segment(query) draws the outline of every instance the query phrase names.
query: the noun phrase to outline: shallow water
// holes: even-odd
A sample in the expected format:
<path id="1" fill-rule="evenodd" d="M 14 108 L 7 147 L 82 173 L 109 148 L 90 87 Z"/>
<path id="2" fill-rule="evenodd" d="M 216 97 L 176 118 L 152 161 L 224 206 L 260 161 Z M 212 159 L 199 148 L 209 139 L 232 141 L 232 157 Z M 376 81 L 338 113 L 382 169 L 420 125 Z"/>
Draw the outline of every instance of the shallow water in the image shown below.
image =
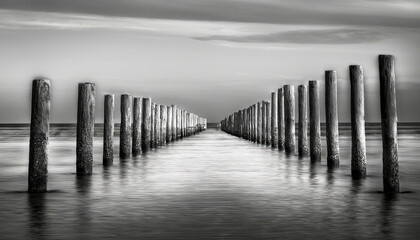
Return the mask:
<path id="1" fill-rule="evenodd" d="M 0 146 L 0 239 L 107 239 L 111 238 L 130 239 L 312 239 L 412 239 L 420 237 L 420 135 L 407 131 L 400 135 L 400 182 L 403 193 L 394 198 L 387 198 L 377 192 L 382 190 L 381 142 L 379 136 L 374 134 L 368 136 L 368 178 L 361 181 L 352 181 L 350 174 L 350 136 L 340 136 L 341 167 L 332 172 L 327 171 L 324 145 L 322 162 L 316 165 L 310 164 L 308 158 L 300 159 L 296 156 L 287 157 L 282 153 L 265 146 L 255 144 L 213 129 L 174 143 L 139 157 L 122 162 L 116 156 L 113 167 L 106 169 L 102 167 L 102 144 L 100 136 L 95 139 L 95 155 L 94 174 L 89 177 L 76 177 L 75 172 L 75 137 L 58 134 L 50 139 L 49 184 L 50 193 L 44 194 L 27 194 L 28 137 L 15 129 L 1 129 Z"/>

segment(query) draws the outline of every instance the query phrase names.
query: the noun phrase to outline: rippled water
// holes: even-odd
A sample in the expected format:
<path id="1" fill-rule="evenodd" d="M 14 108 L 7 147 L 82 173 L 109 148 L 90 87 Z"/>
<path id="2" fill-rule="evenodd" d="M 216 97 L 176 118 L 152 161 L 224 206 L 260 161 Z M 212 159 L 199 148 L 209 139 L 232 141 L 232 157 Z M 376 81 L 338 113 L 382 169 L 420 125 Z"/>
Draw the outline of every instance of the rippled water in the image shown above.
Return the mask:
<path id="1" fill-rule="evenodd" d="M 121 162 L 116 157 L 113 167 L 105 170 L 101 164 L 102 143 L 100 136 L 95 139 L 95 160 L 93 176 L 80 178 L 75 175 L 75 137 L 57 134 L 50 141 L 49 184 L 50 193 L 44 194 L 27 194 L 28 139 L 25 134 L 15 134 L 17 130 L 1 130 L 0 141 L 0 238 L 5 239 L 130 239 L 334 239 L 418 239 L 420 235 L 420 135 L 408 131 L 400 135 L 400 173 L 401 189 L 406 192 L 394 198 L 387 198 L 377 192 L 382 190 L 381 142 L 378 134 L 368 135 L 368 178 L 362 181 L 352 181 L 350 174 L 350 136 L 341 136 L 341 166 L 333 172 L 326 171 L 325 147 L 321 164 L 311 165 L 308 158 L 300 159 L 295 156 L 287 157 L 281 152 L 234 137 L 214 129 L 168 145 L 141 157 Z"/>

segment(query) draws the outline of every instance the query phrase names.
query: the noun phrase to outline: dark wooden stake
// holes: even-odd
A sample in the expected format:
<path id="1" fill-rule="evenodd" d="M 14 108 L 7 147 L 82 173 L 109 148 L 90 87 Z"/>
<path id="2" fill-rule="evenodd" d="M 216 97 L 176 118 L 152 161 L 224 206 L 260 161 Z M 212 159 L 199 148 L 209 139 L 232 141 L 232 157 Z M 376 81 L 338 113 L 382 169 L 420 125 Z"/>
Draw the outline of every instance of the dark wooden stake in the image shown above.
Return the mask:
<path id="1" fill-rule="evenodd" d="M 399 193 L 399 180 L 398 147 L 397 124 L 397 116 L 395 72 L 395 58 L 391 55 L 379 55 L 378 59 L 379 61 L 380 89 L 381 115 L 382 131 L 383 157 L 383 178 L 384 192 L 387 194 Z"/>
<path id="2" fill-rule="evenodd" d="M 366 152 L 365 129 L 365 124 L 364 95 L 364 83 L 363 70 L 362 66 L 358 65 L 353 65 L 349 67 L 350 72 L 351 94 L 351 117 L 352 139 L 352 150 L 351 167 L 352 179 L 360 179 L 366 177 Z"/>
<path id="3" fill-rule="evenodd" d="M 133 131 L 132 146 L 132 150 L 133 156 L 136 156 L 142 153 L 142 145 L 141 141 L 142 135 L 142 98 L 136 97 L 134 98 L 133 115 Z"/>
<path id="4" fill-rule="evenodd" d="M 271 95 L 271 144 L 272 148 L 278 148 L 278 105 L 277 107 L 278 102 L 277 98 L 277 94 L 276 92 L 272 92 Z"/>
<path id="5" fill-rule="evenodd" d="M 285 153 L 290 154 L 294 153 L 295 149 L 295 99 L 294 86 L 292 85 L 285 85 L 284 88 L 284 105 L 285 127 Z"/>
<path id="6" fill-rule="evenodd" d="M 77 134 L 76 157 L 76 171 L 77 175 L 92 175 L 93 153 L 94 123 L 95 123 L 95 84 L 86 82 L 87 83 L 79 83 L 78 88 L 78 103 L 77 126 Z"/>
<path id="7" fill-rule="evenodd" d="M 114 149 L 113 150 L 114 142 L 114 95 L 110 94 L 106 94 L 105 96 L 104 103 L 104 124 L 103 129 L 104 133 L 103 140 L 103 166 L 107 167 L 113 165 L 113 161 Z"/>
<path id="8" fill-rule="evenodd" d="M 34 79 L 32 86 L 32 102 L 31 117 L 30 140 L 29 160 L 28 183 L 28 192 L 32 193 L 47 192 L 48 170 L 48 153 L 49 131 L 50 96 L 50 81 L 45 79 Z"/>
<path id="9" fill-rule="evenodd" d="M 339 166 L 339 134 L 337 102 L 337 75 L 335 71 L 325 71 L 325 93 L 326 127 L 327 155 L 327 164 L 329 168 Z"/>
<path id="10" fill-rule="evenodd" d="M 306 85 L 299 85 L 298 90 L 298 100 L 299 118 L 298 149 L 298 153 L 300 157 L 303 157 L 307 155 L 309 151 L 308 146 L 307 133 L 307 128 L 308 124 L 307 119 L 307 89 Z"/>
<path id="11" fill-rule="evenodd" d="M 284 96 L 283 89 L 281 88 L 278 89 L 277 97 L 278 103 L 277 102 L 278 111 L 277 109 L 278 117 L 278 149 L 282 151 L 284 150 L 285 137 L 284 130 Z"/>
<path id="12" fill-rule="evenodd" d="M 151 120 L 152 108 L 152 102 L 151 98 L 143 98 L 142 103 L 142 151 L 146 152 L 150 150 L 151 144 L 151 138 L 152 124 Z"/>
<path id="13" fill-rule="evenodd" d="M 319 82 L 314 80 L 315 81 L 309 81 L 309 102 L 310 124 L 310 157 L 312 162 L 316 162 L 321 160 L 321 129 L 320 125 L 319 92 Z"/>
<path id="14" fill-rule="evenodd" d="M 131 127 L 132 119 L 132 96 L 131 96 L 127 94 L 123 94 L 122 96 L 121 94 L 121 104 L 120 109 L 121 113 L 120 136 L 120 150 L 119 154 L 120 158 L 125 159 L 130 157 L 131 156 L 132 148 L 132 125 Z"/>

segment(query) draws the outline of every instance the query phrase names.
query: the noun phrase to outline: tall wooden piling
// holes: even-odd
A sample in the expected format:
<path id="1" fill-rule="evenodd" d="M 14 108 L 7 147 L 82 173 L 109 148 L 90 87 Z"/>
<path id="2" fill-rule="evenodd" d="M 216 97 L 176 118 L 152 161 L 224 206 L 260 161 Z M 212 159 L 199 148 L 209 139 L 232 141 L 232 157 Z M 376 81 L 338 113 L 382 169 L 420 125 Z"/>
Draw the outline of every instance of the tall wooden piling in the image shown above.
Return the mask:
<path id="1" fill-rule="evenodd" d="M 395 76 L 395 60 L 393 55 L 378 55 L 379 65 L 380 87 L 381 116 L 382 132 L 383 156 L 383 178 L 384 192 L 387 194 L 399 193 L 399 179 L 398 172 L 399 174 L 398 155 L 397 115 Z"/>
<path id="2" fill-rule="evenodd" d="M 133 156 L 136 156 L 142 153 L 142 145 L 141 141 L 142 133 L 142 98 L 136 97 L 134 98 L 133 111 L 133 125 L 132 146 L 132 152 Z"/>
<path id="3" fill-rule="evenodd" d="M 271 146 L 271 103 L 267 101 L 266 104 L 266 126 L 267 124 L 266 131 L 267 131 L 266 136 L 266 144 L 267 146 Z"/>
<path id="4" fill-rule="evenodd" d="M 351 117 L 352 139 L 352 146 L 351 169 L 352 176 L 354 179 L 358 179 L 366 177 L 366 152 L 365 129 L 365 124 L 364 93 L 364 85 L 363 70 L 362 66 L 358 65 L 353 65 L 349 67 L 350 73 L 351 95 Z"/>
<path id="5" fill-rule="evenodd" d="M 278 149 L 282 151 L 284 150 L 285 137 L 284 130 L 284 96 L 283 89 L 281 88 L 279 88 L 277 94 L 277 103 L 278 111 L 277 109 L 278 119 Z"/>
<path id="6" fill-rule="evenodd" d="M 258 111 L 257 104 L 254 104 L 253 107 L 253 115 L 254 122 L 253 124 L 254 126 L 253 135 L 254 133 L 253 142 L 257 142 L 258 130 Z"/>
<path id="7" fill-rule="evenodd" d="M 177 127 L 176 131 L 177 133 L 176 140 L 179 140 L 181 137 L 181 124 L 182 126 L 181 121 L 182 120 L 181 113 L 181 109 L 178 108 L 177 111 Z"/>
<path id="8" fill-rule="evenodd" d="M 172 141 L 175 141 L 177 137 L 177 113 L 178 109 L 176 105 L 172 105 Z"/>
<path id="9" fill-rule="evenodd" d="M 160 109 L 161 111 L 160 104 L 156 104 L 155 109 L 154 115 L 155 119 L 154 124 L 154 135 L 155 139 L 154 140 L 153 145 L 156 149 L 160 144 L 161 134 L 161 114 Z"/>
<path id="10" fill-rule="evenodd" d="M 261 105 L 262 111 L 262 139 L 261 143 L 264 144 L 266 144 L 267 138 L 267 114 L 266 110 L 267 110 L 266 106 L 266 102 L 264 101 L 263 100 Z"/>
<path id="11" fill-rule="evenodd" d="M 163 146 L 164 145 L 166 144 L 167 122 L 167 107 L 164 105 L 160 105 L 161 120 L 160 135 L 160 141 L 159 145 Z"/>
<path id="12" fill-rule="evenodd" d="M 154 103 L 152 103 L 151 114 L 151 137 L 150 142 L 151 148 L 155 148 L 155 140 L 156 142 L 155 133 L 155 116 L 156 104 Z"/>
<path id="13" fill-rule="evenodd" d="M 103 140 L 103 166 L 107 167 L 108 166 L 112 166 L 113 164 L 113 157 L 114 153 L 113 149 L 114 145 L 114 118 L 113 120 L 114 112 L 114 95 L 110 94 L 106 94 L 104 100 L 104 125 L 103 129 L 104 133 Z"/>
<path id="14" fill-rule="evenodd" d="M 310 126 L 310 157 L 312 162 L 316 162 L 321 160 L 321 129 L 320 125 L 319 92 L 319 82 L 314 80 L 309 82 L 309 104 Z"/>
<path id="15" fill-rule="evenodd" d="M 299 85 L 298 88 L 298 101 L 299 119 L 299 123 L 298 144 L 298 153 L 300 157 L 306 156 L 309 152 L 308 145 L 307 134 L 308 136 L 307 129 L 308 124 L 307 119 L 307 89 L 306 85 Z"/>
<path id="16" fill-rule="evenodd" d="M 170 143 L 172 141 L 172 137 L 173 121 L 172 116 L 173 118 L 173 107 L 171 106 L 167 106 L 167 120 L 166 143 Z"/>
<path id="17" fill-rule="evenodd" d="M 259 102 L 257 104 L 257 142 L 258 144 L 262 143 L 262 124 L 262 104 L 263 103 Z"/>
<path id="18" fill-rule="evenodd" d="M 48 170 L 48 153 L 49 131 L 50 96 L 50 81 L 45 79 L 34 79 L 32 86 L 32 97 L 30 139 L 29 161 L 28 182 L 28 192 L 32 193 L 47 192 Z"/>
<path id="19" fill-rule="evenodd" d="M 132 148 L 132 125 L 131 127 L 132 119 L 132 96 L 131 96 L 127 94 L 122 94 L 121 97 L 121 108 L 120 106 L 121 113 L 120 136 L 120 158 L 125 159 L 130 157 L 131 156 Z"/>
<path id="20" fill-rule="evenodd" d="M 95 84 L 86 82 L 87 83 L 79 83 L 78 88 L 78 103 L 77 126 L 77 134 L 76 157 L 76 171 L 77 175 L 92 175 L 93 153 L 94 123 L 95 121 Z"/>
<path id="21" fill-rule="evenodd" d="M 278 148 L 278 108 L 277 106 L 278 102 L 277 98 L 277 94 L 276 92 L 272 92 L 271 95 L 271 144 L 272 148 Z"/>
<path id="22" fill-rule="evenodd" d="M 284 105 L 285 127 L 285 153 L 290 154 L 294 153 L 295 149 L 295 99 L 294 86 L 292 85 L 285 85 L 284 88 Z"/>
<path id="23" fill-rule="evenodd" d="M 151 98 L 143 98 L 142 101 L 142 151 L 145 152 L 149 151 L 151 146 L 151 142 L 152 124 L 152 103 Z"/>
<path id="24" fill-rule="evenodd" d="M 339 165 L 339 131 L 338 122 L 337 97 L 337 75 L 335 71 L 325 71 L 325 99 L 326 121 L 326 130 L 327 152 L 327 163 L 328 167 L 334 167 Z"/>

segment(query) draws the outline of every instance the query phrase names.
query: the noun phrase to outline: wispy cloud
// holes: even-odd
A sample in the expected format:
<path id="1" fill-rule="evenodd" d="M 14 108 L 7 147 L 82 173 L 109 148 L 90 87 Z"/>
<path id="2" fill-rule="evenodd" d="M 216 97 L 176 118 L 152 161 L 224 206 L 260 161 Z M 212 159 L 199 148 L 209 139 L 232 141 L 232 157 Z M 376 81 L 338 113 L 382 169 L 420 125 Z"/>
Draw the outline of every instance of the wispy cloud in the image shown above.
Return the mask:
<path id="1" fill-rule="evenodd" d="M 196 37 L 197 40 L 217 40 L 233 42 L 250 43 L 286 43 L 309 44 L 352 44 L 376 42 L 387 37 L 386 34 L 379 31 L 370 29 L 348 28 L 341 29 L 329 29 L 311 30 L 287 31 L 263 34 L 258 34 L 242 36 L 235 36 L 217 35 L 202 37 Z"/>

